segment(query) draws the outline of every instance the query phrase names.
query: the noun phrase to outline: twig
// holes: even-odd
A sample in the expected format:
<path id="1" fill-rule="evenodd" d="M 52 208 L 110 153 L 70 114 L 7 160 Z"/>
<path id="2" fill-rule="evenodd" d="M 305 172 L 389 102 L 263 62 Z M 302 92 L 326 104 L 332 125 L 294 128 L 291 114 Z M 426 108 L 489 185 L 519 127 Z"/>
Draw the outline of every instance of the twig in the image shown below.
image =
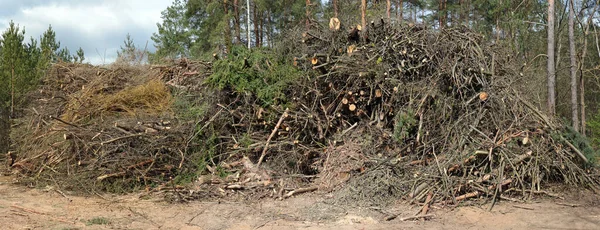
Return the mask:
<path id="1" fill-rule="evenodd" d="M 559 205 L 571 207 L 578 207 L 582 205 L 578 204 L 563 203 L 558 202 L 555 204 Z"/>
<path id="2" fill-rule="evenodd" d="M 143 135 L 143 133 L 136 133 L 138 134 L 133 134 L 120 137 L 115 138 L 110 140 L 105 141 L 100 143 L 100 145 L 104 145 L 107 144 L 120 140 Z"/>
<path id="3" fill-rule="evenodd" d="M 204 129 L 215 120 L 218 115 L 222 112 L 225 107 L 223 107 L 214 115 L 197 131 L 189 138 L 186 144 L 186 150 L 192 140 L 204 130 L 202 129 Z M 197 125 L 196 123 L 195 127 Z"/>
<path id="4" fill-rule="evenodd" d="M 400 221 L 402 221 L 417 220 L 422 218 L 424 219 L 434 217 L 434 215 L 433 214 L 429 214 L 427 215 L 419 215 L 408 217 L 400 218 Z M 394 219 L 398 217 L 398 215 L 393 215 L 389 216 L 384 219 L 385 221 L 389 221 Z"/>
<path id="5" fill-rule="evenodd" d="M 272 132 L 268 138 L 264 148 L 259 159 L 257 163 L 257 168 L 259 168 L 265 156 L 269 146 L 271 140 L 275 134 L 276 134 L 284 119 L 284 118 L 288 116 L 289 108 L 286 108 L 286 109 L 280 118 L 278 122 Z"/>
<path id="6" fill-rule="evenodd" d="M 424 205 L 420 215 L 422 216 L 427 214 L 427 213 L 429 209 L 430 204 L 432 200 L 433 193 L 430 192 L 427 197 L 425 203 L 425 205 Z"/>
<path id="7" fill-rule="evenodd" d="M 521 206 L 517 205 L 513 205 L 513 207 L 527 210 L 534 210 L 534 208 Z"/>
<path id="8" fill-rule="evenodd" d="M 49 116 L 51 120 L 52 119 L 56 120 L 64 124 L 78 128 L 82 128 L 79 126 L 74 124 L 63 120 L 59 118 L 53 116 Z"/>
<path id="9" fill-rule="evenodd" d="M 586 163 L 590 162 L 589 161 L 583 153 L 567 140 L 564 137 L 560 136 L 560 139 L 564 141 L 579 157 Z"/>
<path id="10" fill-rule="evenodd" d="M 358 122 L 356 122 L 356 123 L 351 126 L 351 127 L 347 129 L 342 132 L 341 136 L 343 136 L 353 129 L 358 125 Z"/>
<path id="11" fill-rule="evenodd" d="M 282 197 L 284 198 L 288 198 L 294 195 L 307 192 L 311 192 L 317 190 L 318 188 L 317 186 L 313 186 L 313 187 L 304 188 L 300 188 L 289 192 Z"/>
<path id="12" fill-rule="evenodd" d="M 72 198 L 71 200 L 70 198 L 66 196 L 66 194 L 62 192 L 62 191 L 58 189 L 54 189 L 54 191 L 55 191 L 61 195 L 65 198 L 70 202 L 72 202 Z"/>

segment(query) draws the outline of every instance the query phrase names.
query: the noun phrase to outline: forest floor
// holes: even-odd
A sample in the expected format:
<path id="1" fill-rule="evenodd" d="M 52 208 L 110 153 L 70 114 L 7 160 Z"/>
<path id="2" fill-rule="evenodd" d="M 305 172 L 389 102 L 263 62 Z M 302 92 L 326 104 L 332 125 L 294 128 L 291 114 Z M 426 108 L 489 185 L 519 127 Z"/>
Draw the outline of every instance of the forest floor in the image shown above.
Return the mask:
<path id="1" fill-rule="evenodd" d="M 383 210 L 376 207 L 368 208 L 355 208 L 331 204 L 325 194 L 307 194 L 281 201 L 268 199 L 257 201 L 232 202 L 228 201 L 202 202 L 195 202 L 180 204 L 167 203 L 158 199 L 140 199 L 138 195 L 100 196 L 72 196 L 51 188 L 31 188 L 14 184 L 12 177 L 0 176 L 0 221 L 3 229 L 208 229 L 392 229 L 600 229 L 600 197 L 584 192 L 571 193 L 565 200 L 545 198 L 526 203 L 500 202 L 489 212 L 489 205 L 439 209 L 432 210 L 433 217 L 426 221 L 401 221 L 402 217 L 411 216 L 418 211 L 418 207 L 399 205 Z M 390 213 L 398 214 L 398 218 L 388 221 L 383 220 Z"/>

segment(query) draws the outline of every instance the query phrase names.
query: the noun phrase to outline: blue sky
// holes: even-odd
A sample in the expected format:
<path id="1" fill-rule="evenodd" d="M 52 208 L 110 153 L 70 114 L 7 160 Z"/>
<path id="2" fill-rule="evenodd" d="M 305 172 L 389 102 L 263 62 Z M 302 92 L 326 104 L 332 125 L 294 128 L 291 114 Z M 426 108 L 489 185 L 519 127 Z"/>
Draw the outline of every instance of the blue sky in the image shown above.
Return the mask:
<path id="1" fill-rule="evenodd" d="M 161 21 L 161 12 L 171 4 L 173 0 L 0 0 L 0 31 L 4 31 L 12 20 L 22 28 L 25 28 L 27 40 L 32 36 L 37 39 L 51 24 L 57 35 L 62 47 L 67 46 L 72 53 L 80 47 L 84 49 L 87 61 L 93 64 L 110 63 L 116 59 L 116 51 L 120 48 L 127 33 L 130 33 L 136 45 L 143 48 L 147 41 L 149 50 L 154 50 L 150 37 L 156 30 L 156 23 Z"/>

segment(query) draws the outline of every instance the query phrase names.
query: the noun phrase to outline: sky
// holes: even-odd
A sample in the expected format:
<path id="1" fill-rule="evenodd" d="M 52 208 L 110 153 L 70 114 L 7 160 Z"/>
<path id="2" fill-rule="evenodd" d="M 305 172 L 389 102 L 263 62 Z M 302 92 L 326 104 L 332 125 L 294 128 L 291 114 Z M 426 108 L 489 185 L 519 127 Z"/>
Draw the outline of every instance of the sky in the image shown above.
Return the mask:
<path id="1" fill-rule="evenodd" d="M 0 32 L 5 31 L 11 20 L 25 30 L 26 42 L 31 37 L 38 39 L 51 24 L 57 36 L 57 40 L 61 42 L 61 47 L 67 47 L 73 55 L 80 46 L 84 50 L 87 62 L 94 64 L 107 64 L 115 60 L 119 50 L 128 32 L 137 46 L 143 49 L 148 41 L 148 51 L 155 51 L 151 38 L 152 33 L 157 31 L 156 23 L 161 22 L 161 12 L 171 5 L 172 0 L 0 0 Z"/>

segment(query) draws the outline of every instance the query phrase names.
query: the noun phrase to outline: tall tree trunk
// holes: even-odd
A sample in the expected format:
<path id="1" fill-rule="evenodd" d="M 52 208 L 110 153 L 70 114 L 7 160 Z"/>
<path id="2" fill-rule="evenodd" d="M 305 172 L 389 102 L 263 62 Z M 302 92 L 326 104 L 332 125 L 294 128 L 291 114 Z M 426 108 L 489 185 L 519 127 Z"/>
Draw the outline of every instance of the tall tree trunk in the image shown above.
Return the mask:
<path id="1" fill-rule="evenodd" d="M 571 67 L 570 65 L 571 83 L 571 103 L 572 121 L 573 129 L 577 132 L 579 132 L 579 125 L 578 108 L 577 79 L 577 71 L 575 53 L 575 49 L 574 26 L 574 21 L 575 13 L 573 7 L 574 7 L 573 0 L 570 0 L 569 3 L 569 45 L 570 61 Z"/>
<path id="2" fill-rule="evenodd" d="M 403 19 L 403 0 L 398 0 L 397 10 L 398 18 L 398 23 L 401 23 Z"/>
<path id="3" fill-rule="evenodd" d="M 308 32 L 310 25 L 310 7 L 311 5 L 310 0 L 306 0 L 306 29 Z"/>
<path id="4" fill-rule="evenodd" d="M 224 11 L 225 15 L 224 19 L 225 21 L 224 36 L 225 44 L 227 52 L 228 52 L 231 50 L 232 42 L 231 29 L 229 16 L 228 1 L 229 0 L 223 0 Z"/>
<path id="5" fill-rule="evenodd" d="M 14 116 L 14 104 L 15 88 L 14 83 L 15 85 L 14 75 L 14 71 L 15 67 L 13 65 L 11 68 L 11 102 L 11 106 L 10 117 L 13 118 Z"/>
<path id="6" fill-rule="evenodd" d="M 337 18 L 338 18 L 338 4 L 337 0 L 333 0 L 333 1 L 334 17 Z"/>
<path id="7" fill-rule="evenodd" d="M 391 0 L 387 0 L 386 10 L 386 14 L 387 16 L 388 22 L 391 22 Z"/>
<path id="8" fill-rule="evenodd" d="M 273 48 L 273 28 L 272 11 L 268 11 L 268 15 L 267 17 L 268 23 L 267 30 L 267 39 L 269 40 L 269 44 L 270 48 Z"/>
<path id="9" fill-rule="evenodd" d="M 261 46 L 265 44 L 264 38 L 264 26 L 265 22 L 264 15 L 265 15 L 263 11 L 259 12 L 260 28 L 259 27 L 260 40 Z"/>
<path id="10" fill-rule="evenodd" d="M 246 0 L 247 10 L 247 19 L 246 23 L 247 35 L 247 44 L 249 50 L 251 48 L 251 44 L 250 27 L 250 0 Z"/>
<path id="11" fill-rule="evenodd" d="M 438 5 L 438 21 L 440 30 L 442 27 L 443 29 L 443 21 L 442 17 L 443 5 L 443 1 L 445 0 L 439 0 Z"/>
<path id="12" fill-rule="evenodd" d="M 366 0 L 361 0 L 361 24 L 363 29 L 366 29 Z"/>
<path id="13" fill-rule="evenodd" d="M 592 23 L 593 16 L 597 11 L 600 4 L 596 4 L 596 5 L 589 15 L 588 19 L 585 25 L 585 31 L 583 37 L 583 42 L 581 60 L 580 60 L 578 69 L 580 74 L 579 78 L 580 82 L 580 89 L 579 91 L 580 95 L 581 121 L 581 133 L 584 137 L 586 134 L 586 127 L 585 92 L 585 80 L 583 72 L 584 65 L 587 53 L 588 40 L 589 30 Z"/>
<path id="14" fill-rule="evenodd" d="M 234 0 L 234 13 L 235 21 L 234 19 L 235 27 L 235 34 L 237 41 L 237 43 L 241 43 L 241 25 L 240 21 L 239 4 L 239 0 Z"/>
<path id="15" fill-rule="evenodd" d="M 554 20 L 555 20 L 554 11 L 555 6 L 554 4 L 554 0 L 548 0 L 548 9 L 547 37 L 548 35 L 547 42 L 547 81 L 548 91 L 547 108 L 550 115 L 555 115 L 555 104 L 556 106 L 555 97 L 555 73 L 554 52 L 555 47 Z"/>
<path id="16" fill-rule="evenodd" d="M 448 26 L 448 17 L 449 11 L 447 9 L 447 0 L 444 0 L 443 5 L 444 3 L 443 8 L 443 16 L 444 16 L 443 20 L 444 26 Z"/>
<path id="17" fill-rule="evenodd" d="M 257 8 L 256 3 L 255 1 L 253 8 L 253 21 L 254 27 L 255 45 L 256 47 L 260 47 L 261 46 L 260 41 L 259 31 L 260 21 L 259 23 Z"/>

